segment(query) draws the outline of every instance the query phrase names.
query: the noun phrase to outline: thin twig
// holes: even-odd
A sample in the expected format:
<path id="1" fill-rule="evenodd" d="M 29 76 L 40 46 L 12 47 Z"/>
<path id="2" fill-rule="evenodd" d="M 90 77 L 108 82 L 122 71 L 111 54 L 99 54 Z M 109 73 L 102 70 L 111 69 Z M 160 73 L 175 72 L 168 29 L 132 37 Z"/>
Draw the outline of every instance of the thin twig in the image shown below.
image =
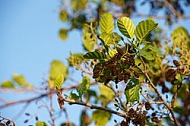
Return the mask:
<path id="1" fill-rule="evenodd" d="M 163 103 L 169 111 L 171 114 L 175 125 L 178 126 L 178 124 L 177 119 L 176 119 L 173 111 L 171 107 L 166 103 L 161 94 L 157 89 L 151 80 L 148 74 L 147 73 L 146 68 L 145 70 L 141 70 L 139 67 L 139 71 L 140 69 L 141 71 L 145 76 L 149 82 L 149 85 L 154 89 L 157 94 L 159 98 Z M 146 66 L 146 65 L 143 59 L 141 58 L 140 58 L 144 66 Z"/>
<path id="2" fill-rule="evenodd" d="M 88 107 L 92 109 L 96 109 L 106 111 L 111 113 L 114 114 L 118 115 L 118 116 L 126 118 L 126 114 L 121 113 L 110 109 L 101 107 L 99 106 L 93 105 L 89 103 L 79 102 L 71 99 L 67 99 L 63 98 L 64 101 L 69 103 L 70 104 L 75 104 Z"/>
<path id="3" fill-rule="evenodd" d="M 163 0 L 164 3 L 173 14 L 175 16 L 177 16 L 177 12 L 176 11 L 173 7 L 167 0 Z"/>

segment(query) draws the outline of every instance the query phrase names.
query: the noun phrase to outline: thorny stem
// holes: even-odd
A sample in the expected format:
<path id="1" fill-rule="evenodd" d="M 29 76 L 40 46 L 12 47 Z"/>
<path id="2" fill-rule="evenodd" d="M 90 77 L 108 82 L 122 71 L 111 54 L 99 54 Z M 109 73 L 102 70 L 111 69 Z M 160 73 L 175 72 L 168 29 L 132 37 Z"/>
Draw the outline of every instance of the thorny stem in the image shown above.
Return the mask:
<path id="1" fill-rule="evenodd" d="M 159 98 L 163 103 L 169 111 L 171 114 L 175 125 L 178 126 L 178 124 L 177 119 L 176 119 L 172 108 L 166 103 L 161 94 L 157 89 L 151 80 L 148 74 L 147 73 L 146 69 L 146 65 L 144 61 L 140 55 L 140 58 L 145 68 L 145 70 L 141 70 L 138 66 L 139 71 L 140 69 L 141 71 L 145 76 L 149 82 L 148 84 L 154 89 L 157 94 Z"/>

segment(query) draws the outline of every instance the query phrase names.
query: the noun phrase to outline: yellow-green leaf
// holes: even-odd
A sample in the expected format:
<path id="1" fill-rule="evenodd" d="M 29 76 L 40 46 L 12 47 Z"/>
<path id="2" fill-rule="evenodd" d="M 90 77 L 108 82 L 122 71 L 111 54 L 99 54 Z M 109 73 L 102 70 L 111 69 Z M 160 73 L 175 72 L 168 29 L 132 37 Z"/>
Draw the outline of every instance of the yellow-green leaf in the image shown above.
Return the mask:
<path id="1" fill-rule="evenodd" d="M 15 82 L 21 86 L 24 87 L 32 87 L 32 85 L 26 81 L 25 77 L 21 75 L 13 74 L 12 76 Z"/>
<path id="2" fill-rule="evenodd" d="M 60 61 L 58 60 L 53 60 L 51 63 L 50 73 L 49 74 L 50 80 L 53 80 L 58 76 L 62 74 L 65 78 L 68 76 L 68 71 L 67 66 Z"/>
<path id="3" fill-rule="evenodd" d="M 126 86 L 125 90 L 124 94 L 125 93 L 126 98 L 128 102 L 132 102 L 139 101 L 140 97 L 139 93 L 140 87 L 139 80 L 135 78 L 132 78 L 128 83 Z"/>
<path id="4" fill-rule="evenodd" d="M 59 35 L 60 39 L 65 40 L 67 39 L 67 36 L 68 30 L 64 28 L 62 28 L 61 30 L 60 28 Z"/>
<path id="5" fill-rule="evenodd" d="M 106 86 L 105 85 L 101 85 L 99 88 L 100 92 L 100 95 L 104 97 L 105 99 L 105 100 L 109 101 L 113 100 L 113 99 L 115 95 L 116 94 L 112 91 L 114 90 L 112 90 Z"/>
<path id="6" fill-rule="evenodd" d="M 182 49 L 183 45 L 185 48 L 190 48 L 190 39 L 188 33 L 188 31 L 183 27 L 179 27 L 177 28 L 172 32 L 171 36 L 173 44 L 174 47 L 178 47 L 178 48 Z"/>
<path id="7" fill-rule="evenodd" d="M 87 32 L 84 32 L 83 35 L 82 39 L 83 41 L 83 45 L 84 49 L 88 51 L 92 51 L 93 50 L 96 43 L 95 40 L 96 40 L 95 36 L 91 33 Z"/>
<path id="8" fill-rule="evenodd" d="M 37 121 L 36 124 L 36 126 L 48 126 L 47 123 L 46 123 L 42 121 Z"/>
<path id="9" fill-rule="evenodd" d="M 106 125 L 111 118 L 111 113 L 109 112 L 99 110 L 95 110 L 92 114 L 92 120 L 94 120 L 96 126 L 106 126 Z"/>
<path id="10" fill-rule="evenodd" d="M 77 92 L 78 92 L 80 97 L 82 97 L 82 94 L 88 90 L 90 85 L 90 78 L 86 76 L 84 76 L 80 84 L 79 88 L 77 88 Z"/>
<path id="11" fill-rule="evenodd" d="M 5 80 L 7 81 L 2 82 L 1 87 L 4 88 L 15 88 L 15 87 L 11 81 L 9 80 Z"/>
<path id="12" fill-rule="evenodd" d="M 69 65 L 71 66 L 75 66 L 81 64 L 84 59 L 83 56 L 83 54 L 77 53 L 73 54 L 72 53 L 68 59 Z"/>
<path id="13" fill-rule="evenodd" d="M 110 32 L 111 34 L 114 28 L 114 20 L 112 14 L 108 12 L 109 13 L 104 13 L 101 18 L 100 21 L 100 30 L 103 34 L 104 32 L 109 34 Z"/>
<path id="14" fill-rule="evenodd" d="M 149 19 L 149 20 L 142 21 L 136 26 L 135 33 L 136 36 L 139 41 L 142 42 L 143 38 L 144 40 L 150 32 L 155 29 L 158 24 L 159 23 L 155 23 L 153 20 Z"/>
<path id="15" fill-rule="evenodd" d="M 108 46 L 114 45 L 118 43 L 121 39 L 121 38 L 118 34 L 114 32 L 115 33 L 108 34 L 104 32 L 105 33 L 100 34 L 100 36 L 99 37 L 103 40 L 105 45 Z"/>
<path id="16" fill-rule="evenodd" d="M 68 12 L 66 11 L 68 10 L 63 9 L 62 11 L 61 9 L 59 16 L 60 20 L 64 22 L 67 21 L 67 20 L 69 16 Z"/>
<path id="17" fill-rule="evenodd" d="M 126 17 L 124 17 L 120 18 L 117 22 L 117 25 L 121 33 L 125 36 L 129 38 L 132 38 L 134 35 L 134 27 L 135 27 L 133 22 L 130 18 Z"/>
<path id="18" fill-rule="evenodd" d="M 55 80 L 54 83 L 54 84 L 56 88 L 56 89 L 60 89 L 64 81 L 64 77 L 61 73 L 61 75 L 58 75 Z"/>

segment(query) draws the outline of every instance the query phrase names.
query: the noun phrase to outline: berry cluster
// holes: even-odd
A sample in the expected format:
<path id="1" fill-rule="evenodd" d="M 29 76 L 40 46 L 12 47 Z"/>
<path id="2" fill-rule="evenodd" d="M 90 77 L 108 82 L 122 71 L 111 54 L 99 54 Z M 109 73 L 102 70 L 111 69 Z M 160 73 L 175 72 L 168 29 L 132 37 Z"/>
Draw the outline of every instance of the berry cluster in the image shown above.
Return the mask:
<path id="1" fill-rule="evenodd" d="M 133 65 L 134 67 L 135 62 L 134 58 L 127 53 L 126 53 L 121 49 L 117 47 L 116 48 L 118 53 L 117 53 L 110 59 L 106 61 L 105 60 L 101 61 L 97 64 L 95 66 L 93 70 L 93 78 L 97 80 L 99 82 L 104 82 L 105 85 L 109 83 L 110 81 L 114 81 L 117 85 L 117 83 L 124 80 L 125 83 L 127 83 L 128 79 L 131 78 L 131 74 L 135 75 L 138 79 L 139 75 L 137 72 L 133 71 L 133 73 L 131 72 L 132 70 Z"/>

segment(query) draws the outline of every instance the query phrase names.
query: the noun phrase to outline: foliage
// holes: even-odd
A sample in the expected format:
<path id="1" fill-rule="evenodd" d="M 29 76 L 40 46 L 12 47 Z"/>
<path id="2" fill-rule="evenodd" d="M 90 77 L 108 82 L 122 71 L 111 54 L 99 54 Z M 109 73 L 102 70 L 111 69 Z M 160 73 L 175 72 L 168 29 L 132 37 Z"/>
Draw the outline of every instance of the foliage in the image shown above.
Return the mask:
<path id="1" fill-rule="evenodd" d="M 162 30 L 152 18 L 140 21 L 136 26 L 130 15 L 137 11 L 135 5 L 136 1 L 116 0 L 91 1 L 85 0 L 70 0 L 71 7 L 69 12 L 65 7 L 60 12 L 59 18 L 63 22 L 70 22 L 70 28 L 62 28 L 59 34 L 61 39 L 65 40 L 67 37 L 67 33 L 74 29 L 78 29 L 82 30 L 82 34 L 81 38 L 83 47 L 85 52 L 81 53 L 71 53 L 68 59 L 68 67 L 59 60 L 53 60 L 50 65 L 50 70 L 45 89 L 44 87 L 45 94 L 42 94 L 34 100 L 47 96 L 52 102 L 52 95 L 56 94 L 58 103 L 61 109 L 65 114 L 67 120 L 60 125 L 74 125 L 69 118 L 65 105 L 65 101 L 72 105 L 76 104 L 84 107 L 80 116 L 80 125 L 88 125 L 92 124 L 99 125 L 107 125 L 112 118 L 113 113 L 122 119 L 114 119 L 116 125 L 127 126 L 131 124 L 136 125 L 161 125 L 165 124 L 172 125 L 185 125 L 189 124 L 189 102 L 190 94 L 189 90 L 190 76 L 190 39 L 188 31 L 185 27 L 178 27 L 174 29 L 170 36 L 170 40 L 165 39 L 166 37 L 162 35 Z M 13 74 L 13 80 L 6 80 L 0 85 L 4 89 L 8 88 L 17 90 L 17 87 L 34 89 L 33 85 L 28 83 L 22 75 Z M 173 1 L 169 3 L 173 6 L 176 12 L 166 13 L 168 23 L 172 22 L 171 13 L 175 13 L 176 19 L 184 14 L 179 2 Z M 152 14 L 168 5 L 163 1 L 142 1 L 142 5 L 147 3 L 151 4 Z M 69 85 L 66 80 L 70 80 L 75 83 L 75 77 L 70 77 L 72 68 L 76 68 L 81 74 L 82 79 L 79 83 L 73 86 Z M 96 12 L 85 11 L 91 2 L 97 6 Z M 50 109 L 48 109 L 51 117 L 52 125 L 55 125 L 55 122 L 52 104 L 50 103 Z M 46 123 L 36 119 L 36 126 L 46 126 Z M 120 8 L 118 12 L 114 13 L 114 7 Z M 104 7 L 108 4 L 114 5 L 107 8 Z M 122 13 L 122 16 L 117 17 L 117 13 Z M 29 103 L 33 100 L 29 99 L 26 103 Z M 26 113 L 26 116 L 31 116 L 30 114 Z M 113 9 L 112 11 L 108 12 L 109 9 Z M 90 13 L 89 15 L 85 13 Z M 29 121 L 28 119 L 25 123 Z"/>

